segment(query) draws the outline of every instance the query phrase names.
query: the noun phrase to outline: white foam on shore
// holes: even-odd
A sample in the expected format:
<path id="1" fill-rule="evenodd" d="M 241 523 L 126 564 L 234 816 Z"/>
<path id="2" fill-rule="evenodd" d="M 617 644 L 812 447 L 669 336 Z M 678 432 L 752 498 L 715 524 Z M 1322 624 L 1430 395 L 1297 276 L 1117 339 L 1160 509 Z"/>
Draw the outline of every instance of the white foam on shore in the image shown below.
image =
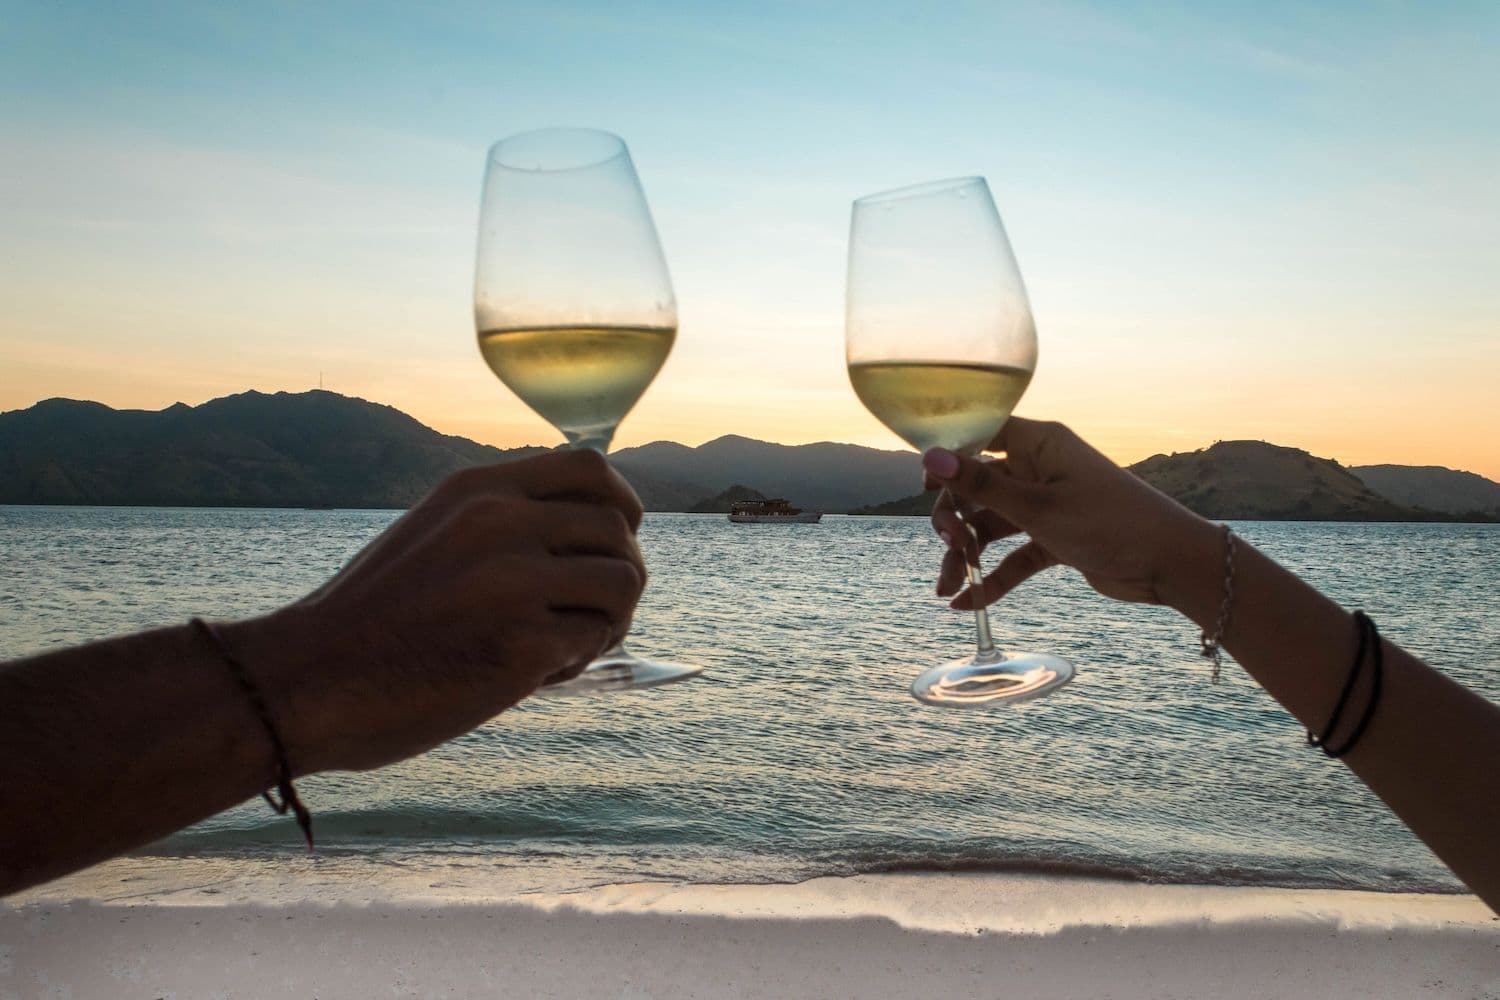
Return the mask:
<path id="1" fill-rule="evenodd" d="M 437 879 L 426 869 L 376 883 L 307 860 L 255 865 L 181 858 L 154 872 L 131 859 L 37 889 L 0 905 L 0 995 L 359 998 L 398 996 L 880 997 L 886 1000 L 997 996 L 1047 1000 L 1110 997 L 1114 1000 L 1435 997 L 1463 1000 L 1500 994 L 1500 923 L 1473 897 L 1305 890 L 1148 885 L 1068 877 L 977 874 L 882 874 L 774 885 L 619 884 L 565 892 L 517 890 L 502 870 L 487 881 L 472 869 L 457 879 Z"/>
<path id="2" fill-rule="evenodd" d="M 1313 924 L 1340 929 L 1439 928 L 1467 927 L 1500 933 L 1500 921 L 1474 896 L 1255 887 L 1160 885 L 1082 877 L 981 873 L 897 873 L 819 878 L 792 884 L 694 884 L 636 881 L 557 890 L 540 888 L 528 873 L 488 864 L 396 867 L 381 864 L 377 880 L 363 859 L 297 855 L 278 859 L 122 858 L 11 898 L 15 906 L 83 902 L 111 906 L 393 906 L 402 907 L 522 906 L 549 912 L 787 920 L 880 919 L 909 930 L 953 934 L 1048 934 L 1079 927 L 1131 928 L 1274 923 Z"/>
<path id="3" fill-rule="evenodd" d="M 571 908 L 590 913 L 633 913 L 764 919 L 886 919 L 907 930 L 964 934 L 1047 934 L 1080 927 L 1138 928 L 1195 925 L 1306 923 L 1350 929 L 1493 927 L 1493 914 L 1475 897 L 1291 889 L 1139 884 L 1092 879 L 1045 876 L 923 873 L 821 878 L 790 885 L 618 885 L 532 899 L 532 904 L 546 908 Z"/>

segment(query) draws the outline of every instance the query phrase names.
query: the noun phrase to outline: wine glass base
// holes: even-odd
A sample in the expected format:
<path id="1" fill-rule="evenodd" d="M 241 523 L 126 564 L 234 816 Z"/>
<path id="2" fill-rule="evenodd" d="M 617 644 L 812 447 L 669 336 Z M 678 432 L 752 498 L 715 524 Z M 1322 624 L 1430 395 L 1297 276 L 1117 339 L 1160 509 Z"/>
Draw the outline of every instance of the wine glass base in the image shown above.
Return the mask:
<path id="1" fill-rule="evenodd" d="M 970 657 L 931 668 L 920 675 L 912 684 L 912 696 L 926 704 L 943 707 L 979 708 L 1002 704 L 1012 704 L 1048 695 L 1074 678 L 1075 670 L 1069 661 L 1049 654 L 1023 653 L 1007 657 L 995 652 Z"/>
<path id="2" fill-rule="evenodd" d="M 617 652 L 611 651 L 591 663 L 576 677 L 569 680 L 541 686 L 532 697 L 575 697 L 654 687 L 674 683 L 694 677 L 704 671 L 702 666 L 664 661 L 645 660 L 623 651 Z"/>

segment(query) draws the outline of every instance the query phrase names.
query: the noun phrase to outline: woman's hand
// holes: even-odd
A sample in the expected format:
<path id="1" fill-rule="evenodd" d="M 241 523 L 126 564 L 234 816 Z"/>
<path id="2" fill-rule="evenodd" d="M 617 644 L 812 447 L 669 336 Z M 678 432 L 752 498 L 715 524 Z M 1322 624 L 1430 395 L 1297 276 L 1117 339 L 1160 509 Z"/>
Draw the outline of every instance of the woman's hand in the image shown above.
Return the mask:
<path id="1" fill-rule="evenodd" d="M 262 687 L 282 727 L 293 766 L 300 773 L 331 769 L 369 769 L 410 756 L 469 730 L 524 698 L 546 680 L 570 677 L 626 634 L 647 575 L 635 538 L 643 509 L 629 485 L 596 452 L 575 451 L 464 471 L 451 476 L 313 595 L 269 617 L 223 627 L 228 641 Z"/>
<path id="2" fill-rule="evenodd" d="M 962 609 L 995 602 L 1035 573 L 1060 564 L 1075 567 L 1099 593 L 1118 600 L 1172 604 L 1178 589 L 1196 585 L 1193 575 L 1218 567 L 1223 545 L 1220 530 L 1112 462 L 1063 425 L 1012 417 L 987 449 L 1007 453 L 996 461 L 968 458 L 937 448 L 923 456 L 930 487 L 946 487 L 933 513 L 933 526 L 949 545 L 938 578 L 937 592 L 944 597 L 957 592 L 965 580 L 965 552 L 974 553 L 974 543 L 955 507 L 955 498 L 969 511 L 980 549 L 996 540 L 1024 532 L 1031 538 L 1008 554 L 985 579 L 982 594 L 967 590 L 954 599 L 951 606 Z"/>

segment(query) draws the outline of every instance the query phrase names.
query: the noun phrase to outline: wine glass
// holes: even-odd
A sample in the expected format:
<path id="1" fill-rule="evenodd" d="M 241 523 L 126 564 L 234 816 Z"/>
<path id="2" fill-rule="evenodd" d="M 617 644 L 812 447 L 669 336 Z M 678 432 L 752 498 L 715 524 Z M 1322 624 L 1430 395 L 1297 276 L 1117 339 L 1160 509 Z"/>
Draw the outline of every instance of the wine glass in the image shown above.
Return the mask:
<path id="1" fill-rule="evenodd" d="M 872 195 L 854 201 L 850 233 L 846 314 L 846 352 L 850 379 L 858 397 L 876 418 L 919 451 L 940 446 L 968 456 L 983 450 L 1000 430 L 1031 380 L 1037 357 L 1037 341 L 1028 299 L 1002 223 L 982 176 L 935 181 Z M 1050 693 L 1074 677 L 1070 662 L 1041 652 L 1005 656 L 994 647 L 986 607 L 975 608 L 978 641 L 975 655 L 928 669 L 913 682 L 912 695 L 924 703 L 947 707 L 975 707 L 1017 702 Z M 969 586 L 982 586 L 977 543 L 966 546 Z M 973 513 L 959 505 L 961 517 Z"/>
<path id="2" fill-rule="evenodd" d="M 479 349 L 491 369 L 523 402 L 563 433 L 570 447 L 606 452 L 617 427 L 655 377 L 675 343 L 677 309 L 663 252 L 627 147 L 617 135 L 595 130 L 566 128 L 524 132 L 499 141 L 489 150 L 478 239 L 475 310 Z M 628 652 L 621 643 L 607 651 L 573 680 L 544 686 L 538 694 L 568 695 L 651 687 L 700 674 L 701 666 L 644 660 Z"/>

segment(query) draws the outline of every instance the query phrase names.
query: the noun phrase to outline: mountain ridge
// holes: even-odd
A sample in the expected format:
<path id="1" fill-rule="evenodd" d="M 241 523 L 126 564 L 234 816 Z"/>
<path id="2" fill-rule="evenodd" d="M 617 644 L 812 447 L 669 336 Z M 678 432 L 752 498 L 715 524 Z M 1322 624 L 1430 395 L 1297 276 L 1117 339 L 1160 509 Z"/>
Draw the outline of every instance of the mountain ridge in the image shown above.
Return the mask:
<path id="1" fill-rule="evenodd" d="M 1454 510 L 1396 502 L 1371 487 L 1352 470 L 1301 449 L 1255 441 L 1222 441 L 1192 452 L 1156 454 L 1126 469 L 1202 516 L 1222 520 L 1391 521 L 1500 521 L 1500 511 Z M 851 512 L 864 515 L 925 516 L 930 512 L 935 494 L 916 494 Z M 1387 467 L 1428 471 L 1440 467 Z M 1474 476 L 1500 492 L 1500 485 Z"/>
<path id="2" fill-rule="evenodd" d="M 1500 484 L 1474 473 L 1437 466 L 1406 466 L 1383 464 L 1351 467 L 1350 471 L 1378 493 L 1398 503 L 1420 506 L 1450 514 L 1479 514 L 1500 515 Z"/>
<path id="3" fill-rule="evenodd" d="M 434 430 L 391 406 L 325 391 L 262 393 L 251 390 L 192 406 L 179 402 L 159 410 L 114 409 L 102 403 L 56 397 L 0 415 L 0 503 L 194 506 L 407 507 L 453 470 L 471 465 L 515 460 L 551 450 L 537 445 L 505 450 Z M 785 446 L 729 433 L 694 447 L 663 440 L 620 450 L 612 459 L 651 511 L 718 510 L 743 483 L 806 508 L 865 513 L 926 515 L 931 497 L 910 492 L 921 484 L 914 454 L 827 441 Z M 1433 467 L 1367 466 L 1352 470 L 1293 448 L 1256 441 L 1221 442 L 1195 452 L 1153 456 L 1129 468 L 1205 516 L 1248 519 L 1447 520 L 1500 518 L 1500 514 L 1394 501 L 1356 474 L 1401 476 L 1420 497 L 1424 488 L 1446 503 L 1464 503 L 1472 490 L 1482 499 L 1500 495 L 1500 485 L 1473 474 Z"/>
<path id="4" fill-rule="evenodd" d="M 268 394 L 252 390 L 189 406 L 180 402 L 161 410 L 117 410 L 97 402 L 52 398 L 22 410 L 0 413 L 0 503 L 167 506 L 235 506 L 403 508 L 411 506 L 447 474 L 467 466 L 512 461 L 550 451 L 535 445 L 505 450 L 434 430 L 394 407 L 321 390 Z M 696 486 L 663 481 L 647 475 L 631 480 L 645 503 L 673 510 L 708 492 Z"/>
<path id="5" fill-rule="evenodd" d="M 1130 466 L 1128 470 L 1197 513 L 1215 519 L 1402 521 L 1423 519 L 1423 512 L 1395 503 L 1373 491 L 1355 475 L 1332 460 L 1314 456 L 1304 450 L 1257 441 L 1221 441 L 1193 452 L 1154 455 Z"/>
<path id="6" fill-rule="evenodd" d="M 920 468 L 912 452 L 888 451 L 834 442 L 782 445 L 730 434 L 691 448 L 664 441 L 618 450 L 611 459 L 622 471 L 696 483 L 709 487 L 709 493 L 718 493 L 738 484 L 752 483 L 767 495 L 785 497 L 801 508 L 842 511 L 903 494 L 920 483 Z"/>

